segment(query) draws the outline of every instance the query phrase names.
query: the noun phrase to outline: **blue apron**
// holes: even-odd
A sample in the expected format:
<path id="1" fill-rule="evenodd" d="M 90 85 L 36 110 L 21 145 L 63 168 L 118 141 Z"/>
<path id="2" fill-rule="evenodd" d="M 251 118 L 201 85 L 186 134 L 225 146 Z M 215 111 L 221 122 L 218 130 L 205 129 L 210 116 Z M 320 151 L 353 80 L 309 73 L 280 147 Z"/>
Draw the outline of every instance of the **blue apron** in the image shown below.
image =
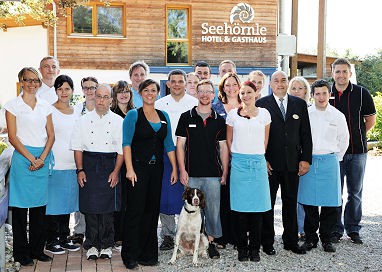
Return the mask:
<path id="1" fill-rule="evenodd" d="M 18 152 L 15 150 L 12 157 L 9 180 L 10 178 L 9 187 L 9 206 L 21 208 L 30 208 L 43 206 L 47 204 L 48 194 L 48 180 L 49 170 L 53 168 L 53 155 L 51 151 L 46 158 L 44 166 L 38 170 L 34 171 L 29 171 L 30 161 Z M 44 149 L 44 147 L 36 147 L 24 146 L 32 155 L 36 157 L 40 156 Z"/>
<path id="2" fill-rule="evenodd" d="M 267 171 L 266 162 L 264 155 L 256 155 L 232 153 L 230 184 L 230 190 L 231 210 L 242 212 L 264 212 L 271 209 L 270 191 Z"/>
<path id="3" fill-rule="evenodd" d="M 77 182 L 77 176 L 75 170 L 53 170 L 51 175 L 49 175 L 48 184 L 48 200 L 46 208 L 46 215 L 56 215 L 69 214 L 75 212 L 79 210 L 78 204 L 79 192 L 79 186 Z"/>
<path id="4" fill-rule="evenodd" d="M 83 188 L 79 188 L 79 208 L 82 213 L 95 214 L 102 214 L 109 213 L 120 210 L 121 202 L 121 186 L 120 182 L 112 189 L 108 180 L 110 173 L 114 170 L 116 161 L 117 153 L 107 153 L 83 151 L 83 166 L 86 176 L 86 181 Z"/>
<path id="5" fill-rule="evenodd" d="M 170 181 L 172 169 L 172 166 L 168 157 L 167 153 L 165 151 L 163 158 L 164 170 L 162 182 L 161 196 L 160 207 L 160 213 L 169 214 L 167 215 L 179 214 L 183 206 L 182 193 L 183 195 L 184 187 L 179 180 L 173 185 L 171 185 Z"/>
<path id="6" fill-rule="evenodd" d="M 333 207 L 337 207 L 341 205 L 341 190 L 340 171 L 339 162 L 336 154 L 326 154 L 322 155 L 312 155 L 312 163 L 309 172 L 299 178 L 298 202 L 302 204 L 316 206 Z"/>

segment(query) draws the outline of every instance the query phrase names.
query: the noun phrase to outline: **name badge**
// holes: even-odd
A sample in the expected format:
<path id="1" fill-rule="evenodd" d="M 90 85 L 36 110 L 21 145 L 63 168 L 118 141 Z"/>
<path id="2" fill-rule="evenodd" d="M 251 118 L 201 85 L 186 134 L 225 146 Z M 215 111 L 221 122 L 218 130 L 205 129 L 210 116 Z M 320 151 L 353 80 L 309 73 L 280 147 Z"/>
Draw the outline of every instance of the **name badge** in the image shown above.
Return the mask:
<path id="1" fill-rule="evenodd" d="M 161 119 L 161 123 L 166 124 L 168 123 L 166 121 L 162 121 Z"/>
<path id="2" fill-rule="evenodd" d="M 196 129 L 196 124 L 189 124 L 189 127 L 195 127 Z"/>

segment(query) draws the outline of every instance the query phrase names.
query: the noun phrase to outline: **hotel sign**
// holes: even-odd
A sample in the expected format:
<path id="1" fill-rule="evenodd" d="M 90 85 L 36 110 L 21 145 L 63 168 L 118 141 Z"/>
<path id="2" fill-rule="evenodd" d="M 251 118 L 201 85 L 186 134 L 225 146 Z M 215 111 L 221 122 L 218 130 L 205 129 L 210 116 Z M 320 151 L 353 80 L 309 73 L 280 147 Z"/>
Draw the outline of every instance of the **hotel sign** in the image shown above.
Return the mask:
<path id="1" fill-rule="evenodd" d="M 201 24 L 202 32 L 201 41 L 207 43 L 254 43 L 266 43 L 266 39 L 267 29 L 265 26 L 262 26 L 258 23 L 254 23 L 255 13 L 253 8 L 249 4 L 245 3 L 239 3 L 231 9 L 229 19 L 229 23 L 225 22 L 219 25 L 213 25 L 205 22 Z"/>

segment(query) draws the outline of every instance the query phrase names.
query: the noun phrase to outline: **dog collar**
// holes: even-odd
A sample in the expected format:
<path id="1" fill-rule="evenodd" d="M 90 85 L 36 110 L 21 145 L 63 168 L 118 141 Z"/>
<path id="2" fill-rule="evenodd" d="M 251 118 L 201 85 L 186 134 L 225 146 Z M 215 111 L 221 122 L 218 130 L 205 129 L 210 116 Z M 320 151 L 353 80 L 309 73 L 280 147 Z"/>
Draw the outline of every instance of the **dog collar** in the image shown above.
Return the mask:
<path id="1" fill-rule="evenodd" d="M 185 211 L 188 213 L 195 213 L 195 211 L 190 211 L 186 209 L 188 208 L 184 207 Z"/>

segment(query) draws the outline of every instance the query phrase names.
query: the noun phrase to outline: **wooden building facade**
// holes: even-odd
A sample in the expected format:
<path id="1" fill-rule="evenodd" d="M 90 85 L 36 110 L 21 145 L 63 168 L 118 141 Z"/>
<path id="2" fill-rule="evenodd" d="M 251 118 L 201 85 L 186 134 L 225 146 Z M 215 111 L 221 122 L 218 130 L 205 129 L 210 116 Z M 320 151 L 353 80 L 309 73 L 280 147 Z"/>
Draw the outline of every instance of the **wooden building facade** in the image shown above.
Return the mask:
<path id="1" fill-rule="evenodd" d="M 134 61 L 143 60 L 155 70 L 165 72 L 176 67 L 182 67 L 185 71 L 189 71 L 195 63 L 202 60 L 207 62 L 216 69 L 220 62 L 225 59 L 233 60 L 242 74 L 259 68 L 269 75 L 277 68 L 276 40 L 278 24 L 278 0 L 253 0 L 244 2 L 227 0 L 206 1 L 194 0 L 183 1 L 161 0 L 122 0 L 118 1 L 110 1 L 110 7 L 101 2 L 89 1 L 88 6 L 71 9 L 66 9 L 67 17 L 61 14 L 55 31 L 50 27 L 48 31 L 48 52 L 53 56 L 55 51 L 62 67 L 69 69 L 126 70 Z"/>

